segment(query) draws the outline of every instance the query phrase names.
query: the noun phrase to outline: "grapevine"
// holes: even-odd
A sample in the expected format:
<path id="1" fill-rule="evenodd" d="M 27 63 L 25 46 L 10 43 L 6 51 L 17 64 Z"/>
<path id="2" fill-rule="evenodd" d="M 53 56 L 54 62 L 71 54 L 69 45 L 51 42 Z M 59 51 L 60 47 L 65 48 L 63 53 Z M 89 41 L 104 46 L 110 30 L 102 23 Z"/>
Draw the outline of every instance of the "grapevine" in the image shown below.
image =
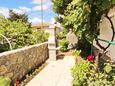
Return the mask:
<path id="1" fill-rule="evenodd" d="M 71 25 L 74 30 L 76 34 L 77 35 L 78 35 L 80 39 L 84 38 L 90 42 L 91 44 L 93 40 L 97 38 L 99 34 L 99 30 L 98 25 L 100 22 L 102 15 L 107 13 L 110 8 L 112 8 L 114 1 L 110 0 L 73 0 L 67 7 L 67 9 L 65 11 L 63 21 L 64 19 L 63 23 L 65 26 L 66 27 L 70 26 L 71 28 Z"/>

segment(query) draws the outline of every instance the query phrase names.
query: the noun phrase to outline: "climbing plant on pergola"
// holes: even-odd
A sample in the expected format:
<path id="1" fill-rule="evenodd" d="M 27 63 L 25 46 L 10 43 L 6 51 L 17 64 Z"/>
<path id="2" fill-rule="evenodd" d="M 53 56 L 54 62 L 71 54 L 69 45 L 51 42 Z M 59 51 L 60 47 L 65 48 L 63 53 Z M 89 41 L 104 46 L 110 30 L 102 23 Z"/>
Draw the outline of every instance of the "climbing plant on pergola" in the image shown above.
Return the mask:
<path id="1" fill-rule="evenodd" d="M 87 47 L 87 45 L 86 41 L 87 41 L 92 45 L 93 44 L 93 40 L 95 40 L 97 45 L 103 50 L 103 54 L 101 55 L 103 55 L 108 52 L 106 51 L 108 47 L 112 44 L 115 44 L 113 41 L 114 39 L 115 33 L 113 23 L 111 19 L 108 15 L 109 10 L 113 7 L 115 6 L 115 0 L 52 0 L 53 4 L 53 8 L 56 13 L 61 15 L 56 18 L 58 22 L 60 22 L 67 30 L 69 27 L 73 28 L 73 29 L 77 36 L 79 36 L 80 40 L 82 40 Z M 112 38 L 108 41 L 103 39 L 99 39 L 98 37 L 100 33 L 100 30 L 99 25 L 101 21 L 101 18 L 103 15 L 108 19 L 111 25 L 111 28 L 113 33 Z M 102 46 L 99 42 L 99 40 L 109 43 L 108 44 L 106 47 Z M 98 60 L 99 60 L 97 56 L 96 61 L 97 61 L 96 63 L 98 64 Z M 86 53 L 88 50 L 89 49 L 86 49 Z M 83 41 L 84 39 L 85 41 Z M 84 48 L 83 49 L 84 51 Z M 92 52 L 92 49 L 91 50 Z"/>
<path id="2" fill-rule="evenodd" d="M 99 32 L 100 30 L 99 25 L 102 15 L 106 15 L 105 16 L 110 22 L 113 33 L 113 36 L 111 40 L 112 42 L 114 37 L 114 32 L 113 21 L 112 23 L 111 18 L 108 17 L 108 13 L 111 7 L 112 8 L 114 6 L 115 2 L 115 0 L 53 0 L 51 1 L 55 4 L 53 4 L 53 8 L 55 12 L 61 15 L 62 16 L 60 16 L 56 19 L 63 24 L 62 25 L 66 28 L 70 27 L 74 29 L 74 33 L 75 31 L 76 35 L 78 35 L 80 39 L 85 39 L 91 43 L 92 43 L 94 39 L 97 41 L 97 45 L 102 49 L 105 51 L 110 45 L 110 42 L 107 47 L 104 47 L 99 44 L 98 39 Z"/>

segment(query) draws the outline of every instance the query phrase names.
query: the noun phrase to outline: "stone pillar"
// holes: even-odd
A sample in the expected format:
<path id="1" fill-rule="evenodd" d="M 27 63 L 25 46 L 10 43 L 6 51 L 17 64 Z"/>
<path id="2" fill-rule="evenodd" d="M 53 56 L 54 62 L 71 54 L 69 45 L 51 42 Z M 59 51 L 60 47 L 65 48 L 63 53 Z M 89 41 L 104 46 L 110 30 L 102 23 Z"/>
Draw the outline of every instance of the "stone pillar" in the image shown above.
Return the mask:
<path id="1" fill-rule="evenodd" d="M 51 61 L 55 61 L 56 59 L 56 41 L 55 34 L 56 36 L 55 31 L 55 25 L 51 25 L 49 28 L 49 36 L 48 41 L 49 55 L 49 60 Z"/>

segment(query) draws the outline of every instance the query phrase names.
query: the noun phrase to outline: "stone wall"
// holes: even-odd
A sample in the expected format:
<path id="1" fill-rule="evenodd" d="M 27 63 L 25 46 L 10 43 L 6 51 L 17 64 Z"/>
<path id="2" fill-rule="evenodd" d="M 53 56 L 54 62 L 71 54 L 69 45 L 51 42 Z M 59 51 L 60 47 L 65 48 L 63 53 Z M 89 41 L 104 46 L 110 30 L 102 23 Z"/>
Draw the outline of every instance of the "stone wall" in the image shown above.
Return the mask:
<path id="1" fill-rule="evenodd" d="M 6 52 L 0 54 L 0 77 L 1 75 L 4 76 L 11 78 L 13 81 L 17 79 L 20 79 L 29 71 L 40 65 L 48 58 L 48 47 L 47 43 L 43 43 L 41 44 L 34 45 L 27 47 L 26 47 L 19 49 L 14 50 Z"/>

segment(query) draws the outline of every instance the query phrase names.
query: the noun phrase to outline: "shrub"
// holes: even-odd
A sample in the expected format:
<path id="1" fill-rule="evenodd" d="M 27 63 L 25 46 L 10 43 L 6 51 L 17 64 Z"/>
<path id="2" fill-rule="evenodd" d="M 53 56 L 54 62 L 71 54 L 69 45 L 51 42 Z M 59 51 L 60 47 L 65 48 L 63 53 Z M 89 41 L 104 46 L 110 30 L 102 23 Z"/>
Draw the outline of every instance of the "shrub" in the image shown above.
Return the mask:
<path id="1" fill-rule="evenodd" d="M 64 52 L 68 51 L 68 41 L 66 39 L 62 39 L 61 41 L 60 39 L 59 45 L 61 46 L 60 51 Z"/>
<path id="2" fill-rule="evenodd" d="M 73 86 L 114 86 L 115 84 L 115 64 L 110 63 L 106 63 L 105 65 L 102 69 L 102 71 L 98 71 L 96 70 L 96 66 L 88 61 L 84 61 L 84 60 L 82 61 L 78 64 L 75 65 L 72 70 L 72 74 L 74 79 L 73 82 Z"/>
<path id="3" fill-rule="evenodd" d="M 59 40 L 64 39 L 65 39 L 68 32 L 68 30 L 67 29 L 63 27 L 63 31 L 62 29 L 59 33 L 56 33 L 56 34 L 57 39 L 61 39 Z"/>
<path id="4" fill-rule="evenodd" d="M 86 80 L 84 83 L 85 86 L 114 86 L 115 84 L 115 65 L 108 63 L 106 63 L 103 69 L 101 70 L 103 71 L 99 71 L 97 72 L 96 70 L 90 69 L 86 72 L 86 76 L 88 78 L 84 80 Z"/>
<path id="5" fill-rule="evenodd" d="M 72 69 L 73 82 L 73 86 L 82 86 L 83 83 L 85 79 L 84 76 L 85 78 L 85 73 L 88 69 L 90 64 L 91 63 L 85 60 L 83 60 L 78 63 L 76 63 L 76 64 Z"/>
<path id="6" fill-rule="evenodd" d="M 82 58 L 80 54 L 81 54 L 81 50 L 75 50 L 77 49 L 73 50 L 72 54 L 73 54 L 77 63 L 80 63 L 78 62 L 82 61 L 83 58 Z"/>
<path id="7" fill-rule="evenodd" d="M 76 57 L 80 56 L 81 50 L 76 50 L 76 48 L 73 52 L 73 55 Z"/>
<path id="8" fill-rule="evenodd" d="M 11 80 L 8 78 L 1 76 L 0 77 L 0 86 L 10 86 L 10 84 Z"/>
<path id="9" fill-rule="evenodd" d="M 56 34 L 57 39 L 62 39 L 66 38 L 66 34 L 63 33 L 65 32 L 60 32 Z"/>
<path id="10" fill-rule="evenodd" d="M 6 37 L 9 41 L 11 44 L 13 49 L 21 48 L 22 47 L 35 44 L 43 42 L 47 40 L 48 38 L 48 34 L 42 29 L 31 28 L 29 23 L 22 22 L 22 20 L 12 21 L 9 20 L 1 16 L 0 17 L 0 52 L 7 51 L 5 50 L 10 50 L 8 43 L 2 36 L 2 35 Z"/>

